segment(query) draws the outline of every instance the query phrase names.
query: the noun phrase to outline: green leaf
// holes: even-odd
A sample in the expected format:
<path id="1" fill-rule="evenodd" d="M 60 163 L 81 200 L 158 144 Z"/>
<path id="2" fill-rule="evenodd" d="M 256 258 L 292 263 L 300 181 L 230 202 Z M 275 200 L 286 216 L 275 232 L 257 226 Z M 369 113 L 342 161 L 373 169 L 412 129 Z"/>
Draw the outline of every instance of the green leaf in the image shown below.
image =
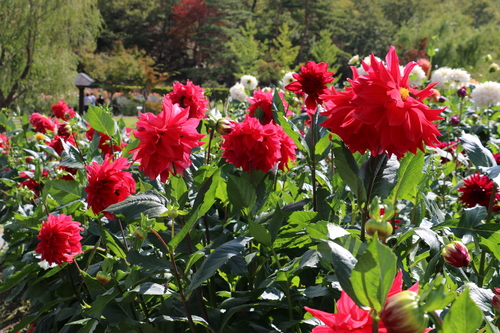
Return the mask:
<path id="1" fill-rule="evenodd" d="M 344 182 L 348 185 L 355 195 L 359 202 L 366 202 L 367 198 L 366 190 L 363 183 L 362 179 L 360 177 L 360 171 L 357 163 L 352 154 L 342 141 L 338 136 L 334 135 L 334 137 L 332 141 L 332 145 L 335 157 L 335 166 L 337 171 Z"/>
<path id="2" fill-rule="evenodd" d="M 483 319 L 482 312 L 477 305 L 471 298 L 469 292 L 469 287 L 468 285 L 462 293 L 453 304 L 443 320 L 443 333 L 474 333 L 481 326 Z"/>
<path id="3" fill-rule="evenodd" d="M 323 159 L 327 156 L 329 152 L 329 148 L 331 145 L 331 140 L 330 140 L 328 135 L 324 135 L 321 139 L 319 139 L 315 146 L 315 161 L 319 161 Z"/>
<path id="4" fill-rule="evenodd" d="M 257 223 L 251 222 L 249 224 L 249 228 L 250 234 L 256 241 L 262 244 L 267 247 L 272 247 L 272 240 L 270 232 L 263 226 Z"/>
<path id="5" fill-rule="evenodd" d="M 397 182 L 397 171 L 399 167 L 399 163 L 395 155 L 389 159 L 387 155 L 383 154 L 375 156 L 371 156 L 361 167 L 359 171 L 359 175 L 363 182 L 365 189 L 369 189 L 372 183 L 371 197 L 367 200 L 371 200 L 374 196 L 378 196 L 383 199 L 387 198 L 390 192 Z"/>
<path id="6" fill-rule="evenodd" d="M 11 288 L 20 283 L 21 280 L 25 277 L 31 274 L 37 270 L 40 270 L 40 266 L 36 263 L 34 263 L 23 267 L 21 270 L 9 276 L 6 281 L 2 281 L 2 283 L 0 283 L 0 292 L 3 292 L 10 289 Z"/>
<path id="7" fill-rule="evenodd" d="M 309 148 L 306 142 L 302 136 L 301 136 L 298 128 L 280 112 L 273 113 L 276 117 L 275 121 L 282 127 L 284 131 L 294 142 L 298 149 L 305 153 L 305 154 L 309 155 Z"/>
<path id="8" fill-rule="evenodd" d="M 493 155 L 490 150 L 484 147 L 478 137 L 467 133 L 463 132 L 460 138 L 460 143 L 464 149 L 467 153 L 467 155 L 476 167 L 492 167 L 497 165 Z"/>
<path id="9" fill-rule="evenodd" d="M 361 253 L 358 257 L 357 263 L 352 272 L 351 280 L 354 291 L 362 306 L 368 306 L 378 312 L 380 312 L 384 304 L 397 272 L 396 265 L 396 257 L 392 250 L 379 242 L 377 238 L 374 237 L 368 246 L 367 250 Z"/>
<path id="10" fill-rule="evenodd" d="M 62 205 L 69 203 L 69 202 L 81 199 L 83 195 L 83 188 L 78 181 L 54 180 L 50 180 L 45 183 L 44 192 L 49 194 L 57 201 Z"/>
<path id="11" fill-rule="evenodd" d="M 192 276 L 191 282 L 187 289 L 187 293 L 191 292 L 200 286 L 205 281 L 215 274 L 217 270 L 231 258 L 240 254 L 244 249 L 246 245 L 250 242 L 251 238 L 247 237 L 240 237 L 230 241 L 220 246 L 213 252 L 212 252 L 202 264 L 198 271 Z"/>
<path id="12" fill-rule="evenodd" d="M 121 293 L 119 290 L 113 287 L 102 294 L 98 296 L 95 301 L 91 304 L 91 308 L 85 309 L 84 312 L 87 316 L 96 319 L 100 319 L 103 312 L 106 308 L 109 302 L 110 302 Z"/>
<path id="13" fill-rule="evenodd" d="M 422 170 L 424 163 L 424 152 L 419 151 L 416 155 L 409 153 L 406 154 L 404 158 L 400 161 L 400 165 L 397 174 L 397 182 L 390 194 L 393 203 L 398 200 L 403 199 L 412 200 L 412 193 L 414 193 L 414 188 L 420 181 L 423 176 Z"/>
<path id="14" fill-rule="evenodd" d="M 256 200 L 256 195 L 255 190 L 250 183 L 250 182 L 243 178 L 237 177 L 233 175 L 228 175 L 227 186 L 228 195 L 230 203 L 237 209 L 243 211 L 247 214 L 250 212 L 254 205 Z"/>
<path id="15" fill-rule="evenodd" d="M 116 215 L 122 215 L 129 220 L 141 219 L 141 213 L 150 217 L 158 217 L 168 210 L 166 206 L 168 202 L 166 198 L 160 193 L 153 190 L 148 191 L 127 197 L 124 201 L 109 206 L 104 210 Z"/>
<path id="16" fill-rule="evenodd" d="M 126 259 L 126 255 L 125 250 L 122 243 L 113 235 L 107 231 L 104 227 L 100 227 L 101 233 L 101 234 L 105 240 L 105 243 L 108 248 L 117 256 L 123 259 Z"/>
<path id="17" fill-rule="evenodd" d="M 191 230 L 194 225 L 212 206 L 215 203 L 216 197 L 215 195 L 219 184 L 220 174 L 220 170 L 218 170 L 204 182 L 198 192 L 194 202 L 193 208 L 187 217 L 187 222 L 177 234 L 172 238 L 168 244 L 171 249 L 174 250 Z"/>
<path id="18" fill-rule="evenodd" d="M 89 106 L 89 109 L 87 113 L 87 118 L 89 122 L 91 127 L 97 131 L 107 135 L 111 137 L 115 134 L 118 128 L 116 122 L 108 112 L 101 108 L 93 106 Z"/>

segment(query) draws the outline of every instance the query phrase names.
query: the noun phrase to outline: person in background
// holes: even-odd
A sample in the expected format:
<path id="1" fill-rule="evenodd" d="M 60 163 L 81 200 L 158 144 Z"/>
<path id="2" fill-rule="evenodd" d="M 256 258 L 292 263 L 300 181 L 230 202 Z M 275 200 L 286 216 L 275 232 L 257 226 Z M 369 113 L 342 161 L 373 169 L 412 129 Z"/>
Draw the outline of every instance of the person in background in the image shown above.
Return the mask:
<path id="1" fill-rule="evenodd" d="M 96 98 L 94 94 L 92 92 L 89 97 L 89 101 L 91 105 L 95 106 L 96 104 Z"/>
<path id="2" fill-rule="evenodd" d="M 99 95 L 99 96 L 96 101 L 96 105 L 99 106 L 103 106 L 105 102 L 104 97 L 103 99 L 102 95 Z"/>
<path id="3" fill-rule="evenodd" d="M 84 112 L 87 112 L 89 107 L 90 101 L 90 97 L 89 93 L 87 93 L 84 98 L 83 102 L 84 108 Z"/>

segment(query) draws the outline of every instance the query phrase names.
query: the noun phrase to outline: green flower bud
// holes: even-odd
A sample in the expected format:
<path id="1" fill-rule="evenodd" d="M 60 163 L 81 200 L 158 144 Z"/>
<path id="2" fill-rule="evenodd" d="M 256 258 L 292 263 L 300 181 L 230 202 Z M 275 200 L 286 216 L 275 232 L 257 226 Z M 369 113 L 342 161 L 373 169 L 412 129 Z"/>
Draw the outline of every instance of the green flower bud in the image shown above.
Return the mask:
<path id="1" fill-rule="evenodd" d="M 381 319 L 388 333 L 422 333 L 428 325 L 428 315 L 418 306 L 419 297 L 417 293 L 409 290 L 405 290 L 394 295 L 387 301 L 381 313 Z"/>
<path id="2" fill-rule="evenodd" d="M 96 279 L 104 285 L 105 285 L 111 281 L 111 275 L 110 273 L 106 273 L 102 271 L 99 271 L 96 275 Z"/>
<path id="3" fill-rule="evenodd" d="M 147 236 L 148 233 L 144 230 L 141 228 L 139 227 L 135 229 L 133 233 L 134 233 L 135 237 L 136 237 L 141 240 L 144 240 Z"/>
<path id="4" fill-rule="evenodd" d="M 387 222 L 384 221 L 380 222 L 374 219 L 371 219 L 366 222 L 365 227 L 365 231 L 371 236 L 372 236 L 377 232 L 379 238 L 384 240 L 392 234 L 393 230 L 391 223 Z"/>
<path id="5" fill-rule="evenodd" d="M 226 135 L 230 133 L 231 132 L 234 125 L 234 124 L 230 119 L 224 118 L 220 118 L 217 122 L 216 127 L 217 133 L 220 135 Z"/>

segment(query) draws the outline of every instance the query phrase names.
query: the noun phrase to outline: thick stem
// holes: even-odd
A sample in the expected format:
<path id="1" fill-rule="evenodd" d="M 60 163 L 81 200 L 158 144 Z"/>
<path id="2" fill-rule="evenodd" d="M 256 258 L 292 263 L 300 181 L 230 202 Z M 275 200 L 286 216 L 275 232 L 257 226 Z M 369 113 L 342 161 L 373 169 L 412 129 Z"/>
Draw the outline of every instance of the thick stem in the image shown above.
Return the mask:
<path id="1" fill-rule="evenodd" d="M 442 326 L 443 322 L 441 318 L 439 316 L 435 311 L 430 311 L 428 313 L 431 319 L 435 325 L 438 332 L 439 332 L 442 330 Z"/>
<path id="2" fill-rule="evenodd" d="M 208 165 L 210 164 L 211 154 L 211 145 L 214 134 L 214 130 L 210 129 L 209 128 L 209 132 L 210 132 L 208 145 L 206 159 L 206 164 Z"/>
<path id="3" fill-rule="evenodd" d="M 486 265 L 486 253 L 484 249 L 482 249 L 480 259 L 479 271 L 478 280 L 478 285 L 481 289 L 482 288 L 484 280 L 484 278 L 486 274 L 485 263 Z M 492 215 L 494 202 L 495 202 L 497 190 L 497 185 L 494 181 L 493 184 L 493 188 L 488 207 L 487 216 L 485 222 L 488 225 L 491 221 Z"/>
<path id="4" fill-rule="evenodd" d="M 311 170 L 312 183 L 313 193 L 313 209 L 316 213 L 317 209 L 317 205 L 316 182 L 316 172 L 315 149 L 315 145 L 316 141 L 315 134 L 315 129 L 316 131 L 315 124 L 318 110 L 312 117 L 310 129 L 311 133 L 311 143 L 310 154 L 311 166 L 310 164 Z"/>
<path id="5" fill-rule="evenodd" d="M 372 333 L 378 333 L 378 325 L 379 327 L 378 323 L 379 324 L 378 320 L 373 319 L 372 322 Z"/>
<path id="6" fill-rule="evenodd" d="M 120 219 L 118 217 L 118 222 L 121 232 L 126 251 L 128 252 L 129 250 L 128 244 L 125 233 L 124 234 L 124 230 Z"/>

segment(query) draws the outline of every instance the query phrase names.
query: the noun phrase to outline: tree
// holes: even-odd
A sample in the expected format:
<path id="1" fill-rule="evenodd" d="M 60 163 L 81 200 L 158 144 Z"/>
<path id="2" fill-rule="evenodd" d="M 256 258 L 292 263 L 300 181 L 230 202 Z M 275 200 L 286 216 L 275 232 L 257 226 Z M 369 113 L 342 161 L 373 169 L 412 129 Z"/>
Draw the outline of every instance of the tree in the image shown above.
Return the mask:
<path id="1" fill-rule="evenodd" d="M 78 61 L 78 57 L 73 50 L 86 46 L 93 46 L 99 29 L 101 25 L 101 17 L 97 7 L 97 0 L 17 0 L 15 1 L 0 1 L 0 76 L 0 107 L 11 107 L 14 103 L 25 104 L 32 98 L 41 94 L 63 94 L 73 87 Z"/>

